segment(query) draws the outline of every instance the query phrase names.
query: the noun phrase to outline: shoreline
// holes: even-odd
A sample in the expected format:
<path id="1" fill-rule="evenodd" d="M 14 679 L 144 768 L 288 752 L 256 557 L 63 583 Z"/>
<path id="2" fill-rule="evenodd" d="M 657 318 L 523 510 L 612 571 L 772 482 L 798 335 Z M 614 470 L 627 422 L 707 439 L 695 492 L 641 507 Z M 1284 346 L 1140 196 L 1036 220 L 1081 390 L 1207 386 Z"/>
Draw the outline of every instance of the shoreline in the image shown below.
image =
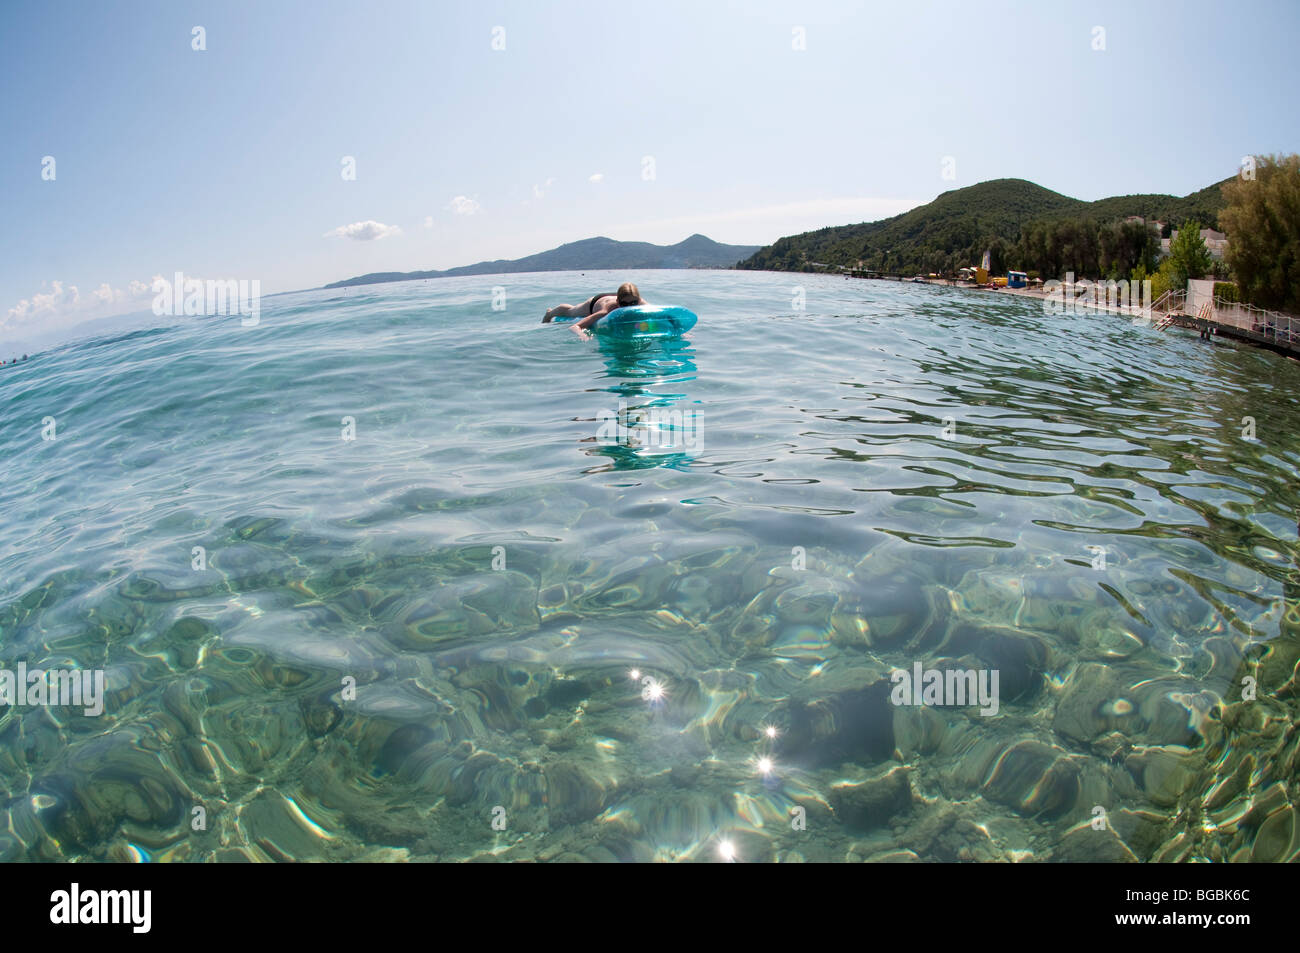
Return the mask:
<path id="1" fill-rule="evenodd" d="M 1007 294 L 1044 301 L 1049 299 L 1048 293 L 1040 289 L 1003 287 L 991 288 L 950 279 L 927 279 L 923 281 L 908 280 L 902 283 L 912 283 L 954 288 L 971 291 L 980 291 L 1000 295 Z M 1061 299 L 1062 314 L 1085 308 L 1091 311 L 1114 314 L 1151 317 L 1147 309 L 1137 305 L 1111 306 L 1104 303 L 1097 303 L 1084 296 L 1078 296 L 1067 306 L 1065 299 Z"/>

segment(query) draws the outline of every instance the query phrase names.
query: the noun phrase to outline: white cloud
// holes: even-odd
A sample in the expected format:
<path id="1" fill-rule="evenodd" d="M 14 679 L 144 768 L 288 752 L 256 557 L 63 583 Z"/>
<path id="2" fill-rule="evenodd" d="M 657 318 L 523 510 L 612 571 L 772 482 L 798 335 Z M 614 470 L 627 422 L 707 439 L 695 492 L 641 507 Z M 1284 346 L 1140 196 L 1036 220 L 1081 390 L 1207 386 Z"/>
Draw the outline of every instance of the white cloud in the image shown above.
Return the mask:
<path id="1" fill-rule="evenodd" d="M 132 280 L 125 289 L 115 288 L 105 282 L 85 296 L 76 285 L 54 280 L 42 285 L 42 291 L 22 300 L 7 310 L 4 320 L 0 322 L 0 332 L 8 333 L 37 328 L 44 331 L 94 318 L 126 313 L 145 306 L 153 297 L 153 280 L 143 281 Z"/>
<path id="2" fill-rule="evenodd" d="M 544 197 L 546 193 L 552 186 L 554 182 L 554 178 L 547 178 L 544 184 L 540 186 L 536 184 L 533 185 L 533 198 L 540 199 Z"/>
<path id="3" fill-rule="evenodd" d="M 478 213 L 481 209 L 480 203 L 474 199 L 462 195 L 458 195 L 452 199 L 448 207 L 452 211 L 458 215 L 473 215 Z"/>
<path id="4" fill-rule="evenodd" d="M 368 241 L 381 239 L 402 233 L 398 226 L 389 226 L 372 220 L 364 222 L 359 222 L 339 227 L 325 233 L 323 237 L 327 238 L 336 237 L 344 237 L 359 241 Z"/>
<path id="5" fill-rule="evenodd" d="M 598 184 L 602 182 L 604 178 L 603 173 L 595 173 L 589 177 L 589 182 L 594 184 Z"/>
<path id="6" fill-rule="evenodd" d="M 434 221 L 432 215 L 425 217 L 423 225 L 425 229 L 432 229 L 434 226 Z"/>

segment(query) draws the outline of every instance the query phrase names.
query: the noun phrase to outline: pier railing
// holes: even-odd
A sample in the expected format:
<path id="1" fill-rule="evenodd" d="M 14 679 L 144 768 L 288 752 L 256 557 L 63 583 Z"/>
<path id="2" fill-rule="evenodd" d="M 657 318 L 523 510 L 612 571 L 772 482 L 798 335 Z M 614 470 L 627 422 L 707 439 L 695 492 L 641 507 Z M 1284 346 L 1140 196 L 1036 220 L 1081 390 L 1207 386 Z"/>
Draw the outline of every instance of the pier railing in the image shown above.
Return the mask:
<path id="1" fill-rule="evenodd" d="M 1200 298 L 1198 307 L 1187 291 L 1170 290 L 1161 295 L 1150 307 L 1149 314 L 1160 330 L 1175 323 L 1189 325 L 1216 325 L 1229 328 L 1288 346 L 1300 345 L 1300 317 L 1260 308 L 1247 304 L 1216 299 Z"/>
<path id="2" fill-rule="evenodd" d="M 1187 295 L 1186 291 L 1168 290 L 1158 297 L 1150 306 L 1151 316 L 1166 316 L 1172 314 L 1184 313 Z"/>
<path id="3" fill-rule="evenodd" d="M 1244 331 L 1256 333 L 1270 339 L 1289 344 L 1300 342 L 1300 318 L 1238 302 L 1230 302 L 1215 298 L 1212 315 L 1212 321 Z"/>

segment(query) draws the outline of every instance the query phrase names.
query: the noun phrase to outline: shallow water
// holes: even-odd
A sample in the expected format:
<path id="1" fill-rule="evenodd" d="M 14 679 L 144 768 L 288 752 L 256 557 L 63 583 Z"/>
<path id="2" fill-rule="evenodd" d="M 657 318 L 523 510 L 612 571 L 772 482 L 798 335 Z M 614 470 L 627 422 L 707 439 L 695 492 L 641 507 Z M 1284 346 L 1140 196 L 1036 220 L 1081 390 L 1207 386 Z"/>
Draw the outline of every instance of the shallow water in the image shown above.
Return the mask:
<path id="1" fill-rule="evenodd" d="M 653 272 L 632 275 L 650 300 L 687 305 L 702 317 L 687 339 L 650 345 L 592 341 L 538 322 L 546 306 L 616 285 L 625 274 L 489 276 L 298 293 L 264 300 L 260 326 L 214 317 L 66 346 L 0 373 L 0 667 L 103 669 L 108 687 L 102 716 L 66 707 L 1 707 L 2 859 L 195 860 L 273 859 L 1287 860 L 1300 846 L 1288 790 L 1300 765 L 1296 724 L 1300 598 L 1295 579 L 1300 368 L 1279 356 L 1105 316 L 1046 316 L 1037 301 L 949 289 L 761 273 Z M 890 671 L 916 665 L 999 674 L 996 715 L 972 705 L 894 705 Z M 506 287 L 506 310 L 491 310 L 495 285 Z"/>

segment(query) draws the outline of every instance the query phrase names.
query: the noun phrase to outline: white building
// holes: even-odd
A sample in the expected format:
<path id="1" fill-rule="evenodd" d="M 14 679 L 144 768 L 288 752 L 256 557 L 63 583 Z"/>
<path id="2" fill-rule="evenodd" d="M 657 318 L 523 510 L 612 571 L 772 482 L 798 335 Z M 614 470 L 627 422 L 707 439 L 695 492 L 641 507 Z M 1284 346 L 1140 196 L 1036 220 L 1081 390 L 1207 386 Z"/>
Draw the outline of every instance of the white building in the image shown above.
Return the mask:
<path id="1" fill-rule="evenodd" d="M 1211 257 L 1220 261 L 1224 256 L 1227 245 L 1227 237 L 1224 233 L 1208 228 L 1200 229 L 1200 235 L 1210 253 Z M 1176 238 L 1179 230 L 1172 230 L 1170 239 L 1161 239 L 1161 257 L 1168 256 L 1172 240 Z"/>

